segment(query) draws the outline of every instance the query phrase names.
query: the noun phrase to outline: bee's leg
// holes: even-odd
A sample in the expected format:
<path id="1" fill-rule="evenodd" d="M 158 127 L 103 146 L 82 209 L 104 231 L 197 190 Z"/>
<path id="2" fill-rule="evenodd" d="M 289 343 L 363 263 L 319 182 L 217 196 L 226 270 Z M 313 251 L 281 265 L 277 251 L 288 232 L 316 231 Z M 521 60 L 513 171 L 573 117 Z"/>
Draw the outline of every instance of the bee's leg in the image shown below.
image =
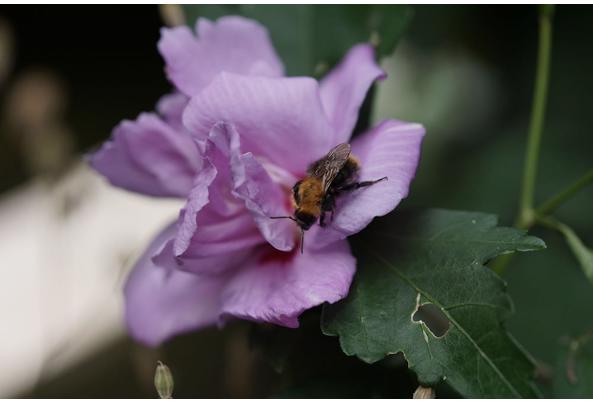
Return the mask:
<path id="1" fill-rule="evenodd" d="M 333 222 L 334 218 L 334 216 L 336 205 L 336 201 L 335 197 L 332 196 L 331 200 L 330 217 L 330 222 Z"/>
<path id="2" fill-rule="evenodd" d="M 325 196 L 322 202 L 321 210 L 322 212 L 320 218 L 320 224 L 321 228 L 326 226 L 325 220 L 325 216 L 327 212 L 331 212 L 331 220 L 333 220 L 333 212 L 335 208 L 335 196 L 333 192 L 328 192 Z"/>
<path id="3" fill-rule="evenodd" d="M 340 188 L 339 187 L 339 191 L 348 191 L 355 190 L 361 188 L 370 186 L 381 181 L 389 179 L 386 177 L 382 177 L 382 178 L 375 180 L 369 181 L 365 181 L 348 184 Z"/>

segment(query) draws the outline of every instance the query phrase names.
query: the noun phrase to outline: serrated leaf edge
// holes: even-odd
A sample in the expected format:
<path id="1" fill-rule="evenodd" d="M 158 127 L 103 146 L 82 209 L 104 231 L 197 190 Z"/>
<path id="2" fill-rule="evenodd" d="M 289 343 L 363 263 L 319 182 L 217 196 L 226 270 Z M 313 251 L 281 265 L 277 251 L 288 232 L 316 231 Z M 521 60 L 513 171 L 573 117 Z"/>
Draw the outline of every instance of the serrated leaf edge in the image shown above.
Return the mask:
<path id="1" fill-rule="evenodd" d="M 521 395 L 499 369 L 491 360 L 487 354 L 483 351 L 475 340 L 460 325 L 450 314 L 447 309 L 446 311 L 443 305 L 426 292 L 418 287 L 415 283 L 404 275 L 392 265 L 373 250 L 369 250 L 375 257 L 377 259 L 383 262 L 386 266 L 394 271 L 396 275 L 407 283 L 427 300 L 441 309 L 443 313 L 451 323 L 451 325 L 456 327 L 462 334 L 474 347 L 478 353 L 494 371 L 498 375 L 500 379 L 516 397 L 521 398 Z"/>

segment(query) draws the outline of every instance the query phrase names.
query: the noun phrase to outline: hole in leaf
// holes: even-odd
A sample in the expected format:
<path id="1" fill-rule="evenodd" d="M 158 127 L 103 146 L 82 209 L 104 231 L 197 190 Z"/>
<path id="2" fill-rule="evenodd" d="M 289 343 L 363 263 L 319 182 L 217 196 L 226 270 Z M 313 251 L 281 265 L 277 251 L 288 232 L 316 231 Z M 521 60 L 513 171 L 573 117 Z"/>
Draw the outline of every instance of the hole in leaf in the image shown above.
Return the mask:
<path id="1" fill-rule="evenodd" d="M 442 311 L 435 305 L 430 303 L 420 305 L 412 317 L 413 320 L 418 322 L 423 321 L 434 336 L 438 338 L 443 337 L 449 329 L 450 323 L 448 319 Z"/>

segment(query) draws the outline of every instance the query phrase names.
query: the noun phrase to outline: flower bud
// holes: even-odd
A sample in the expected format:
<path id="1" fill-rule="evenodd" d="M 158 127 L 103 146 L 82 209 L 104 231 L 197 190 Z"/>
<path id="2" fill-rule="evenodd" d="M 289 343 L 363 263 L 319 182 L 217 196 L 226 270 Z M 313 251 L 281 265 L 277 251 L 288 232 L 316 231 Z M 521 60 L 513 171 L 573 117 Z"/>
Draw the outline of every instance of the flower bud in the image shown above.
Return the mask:
<path id="1" fill-rule="evenodd" d="M 434 399 L 435 397 L 435 392 L 433 388 L 429 387 L 421 386 L 420 384 L 416 390 L 413 395 L 413 399 Z"/>
<path id="2" fill-rule="evenodd" d="M 169 368 L 164 364 L 158 360 L 154 380 L 155 387 L 161 399 L 168 399 L 172 398 L 172 395 L 174 386 L 174 382 L 172 374 Z"/>

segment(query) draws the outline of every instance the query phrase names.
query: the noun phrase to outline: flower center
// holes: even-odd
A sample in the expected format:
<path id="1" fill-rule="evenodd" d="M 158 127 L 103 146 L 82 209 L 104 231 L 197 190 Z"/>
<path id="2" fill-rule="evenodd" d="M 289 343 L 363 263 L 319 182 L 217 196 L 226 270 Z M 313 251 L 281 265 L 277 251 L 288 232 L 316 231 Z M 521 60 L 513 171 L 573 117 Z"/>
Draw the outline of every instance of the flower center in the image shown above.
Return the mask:
<path id="1" fill-rule="evenodd" d="M 296 247 L 289 251 L 281 251 L 276 249 L 269 245 L 265 245 L 265 250 L 262 254 L 259 259 L 259 263 L 262 264 L 275 263 L 282 264 L 290 262 L 294 258 L 297 253 L 300 254 L 300 250 Z"/>

